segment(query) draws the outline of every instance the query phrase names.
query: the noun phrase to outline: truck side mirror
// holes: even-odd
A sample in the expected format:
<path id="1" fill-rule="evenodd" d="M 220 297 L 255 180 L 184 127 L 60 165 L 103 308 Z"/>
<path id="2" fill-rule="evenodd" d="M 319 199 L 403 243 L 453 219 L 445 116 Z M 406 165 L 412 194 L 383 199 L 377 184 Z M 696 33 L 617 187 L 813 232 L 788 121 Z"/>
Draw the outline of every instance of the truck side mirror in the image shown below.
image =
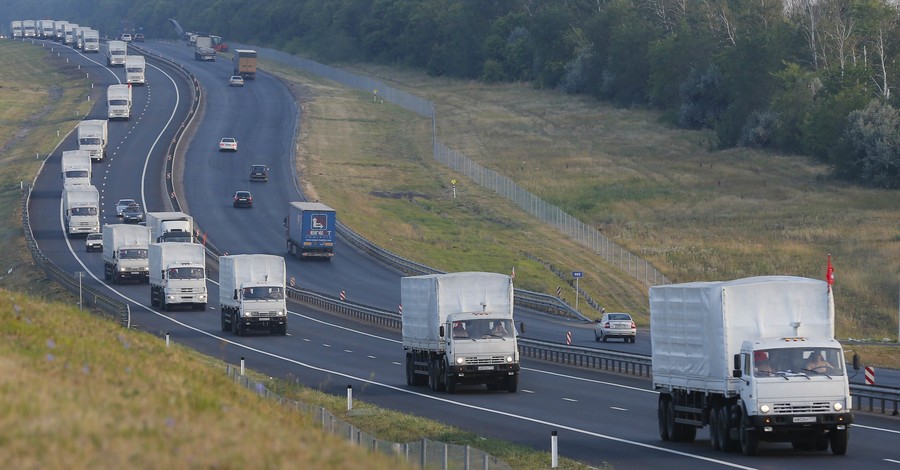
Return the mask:
<path id="1" fill-rule="evenodd" d="M 439 337 L 443 338 L 445 334 L 444 326 L 442 324 L 439 328 Z"/>
<path id="2" fill-rule="evenodd" d="M 238 290 L 236 289 L 234 289 L 233 299 L 236 300 L 238 299 Z"/>
<path id="3" fill-rule="evenodd" d="M 733 366 L 734 374 L 733 374 L 735 378 L 739 378 L 740 377 L 741 369 L 742 369 L 741 364 L 741 355 L 739 354 L 735 354 L 733 358 Z"/>
<path id="4" fill-rule="evenodd" d="M 859 354 L 854 352 L 853 358 L 852 359 L 852 363 L 853 369 L 858 371 L 861 367 Z"/>

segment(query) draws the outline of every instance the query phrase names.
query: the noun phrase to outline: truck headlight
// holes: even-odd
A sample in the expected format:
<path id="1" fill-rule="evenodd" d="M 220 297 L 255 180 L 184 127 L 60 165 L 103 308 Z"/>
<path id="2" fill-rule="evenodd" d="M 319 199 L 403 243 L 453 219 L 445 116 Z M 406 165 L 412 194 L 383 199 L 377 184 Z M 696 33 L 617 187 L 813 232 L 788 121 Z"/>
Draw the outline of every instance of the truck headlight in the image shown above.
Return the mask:
<path id="1" fill-rule="evenodd" d="M 284 311 L 277 311 L 276 315 L 279 316 L 285 316 L 285 315 Z"/>
<path id="2" fill-rule="evenodd" d="M 460 365 L 464 364 L 465 362 L 464 358 L 462 357 L 457 357 L 456 359 L 456 363 Z"/>
<path id="3" fill-rule="evenodd" d="M 843 404 L 839 402 L 835 402 L 833 405 L 833 409 L 836 411 L 841 411 L 843 408 Z"/>
<path id="4" fill-rule="evenodd" d="M 202 294 L 198 296 L 199 300 L 204 301 L 206 300 L 207 296 L 204 294 Z"/>
<path id="5" fill-rule="evenodd" d="M 118 266 L 117 269 L 118 271 L 123 272 L 121 271 L 126 271 L 127 269 L 123 266 Z"/>
<path id="6" fill-rule="evenodd" d="M 770 406 L 767 404 L 762 404 L 758 407 L 762 414 L 763 413 L 768 413 L 770 410 Z"/>
<path id="7" fill-rule="evenodd" d="M 512 356 L 507 356 L 506 358 L 506 362 L 508 363 L 512 363 L 514 359 L 513 358 Z"/>

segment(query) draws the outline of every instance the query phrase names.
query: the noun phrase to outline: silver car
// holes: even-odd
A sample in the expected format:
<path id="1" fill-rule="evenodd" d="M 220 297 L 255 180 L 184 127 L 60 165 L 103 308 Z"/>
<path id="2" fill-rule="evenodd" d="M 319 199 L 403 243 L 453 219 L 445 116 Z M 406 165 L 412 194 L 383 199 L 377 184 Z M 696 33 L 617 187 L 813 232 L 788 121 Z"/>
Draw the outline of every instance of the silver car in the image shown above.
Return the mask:
<path id="1" fill-rule="evenodd" d="M 125 209 L 129 206 L 137 202 L 133 199 L 120 199 L 116 204 L 116 217 L 122 217 Z"/>
<path id="2" fill-rule="evenodd" d="M 595 336 L 595 340 L 606 342 L 608 338 L 623 338 L 625 342 L 629 342 L 634 343 L 636 336 L 636 326 L 631 316 L 627 313 L 604 313 L 600 320 L 596 321 L 594 330 Z"/>
<path id="3" fill-rule="evenodd" d="M 85 248 L 87 252 L 96 251 L 103 251 L 103 242 L 102 233 L 88 233 L 85 244 Z"/>

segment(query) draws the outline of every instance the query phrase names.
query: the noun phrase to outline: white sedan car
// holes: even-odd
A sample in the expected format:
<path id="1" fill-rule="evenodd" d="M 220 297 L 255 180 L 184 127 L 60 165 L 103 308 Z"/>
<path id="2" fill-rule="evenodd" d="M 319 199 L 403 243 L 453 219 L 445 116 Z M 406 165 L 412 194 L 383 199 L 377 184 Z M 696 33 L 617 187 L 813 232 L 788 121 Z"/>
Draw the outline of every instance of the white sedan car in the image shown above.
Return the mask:
<path id="1" fill-rule="evenodd" d="M 133 204 L 137 204 L 134 199 L 120 199 L 116 204 L 116 217 L 122 217 L 124 210 L 128 207 Z"/>
<path id="2" fill-rule="evenodd" d="M 242 76 L 238 75 L 235 75 L 230 77 L 229 82 L 229 86 L 238 86 L 243 87 L 244 85 L 244 80 Z"/>
<path id="3" fill-rule="evenodd" d="M 226 151 L 230 151 L 237 152 L 237 141 L 235 138 L 225 137 L 220 140 L 219 145 L 219 152 Z"/>
<path id="4" fill-rule="evenodd" d="M 605 313 L 595 324 L 595 340 L 606 342 L 608 338 L 621 338 L 626 342 L 634 343 L 636 335 L 636 326 L 631 316 L 627 313 Z"/>

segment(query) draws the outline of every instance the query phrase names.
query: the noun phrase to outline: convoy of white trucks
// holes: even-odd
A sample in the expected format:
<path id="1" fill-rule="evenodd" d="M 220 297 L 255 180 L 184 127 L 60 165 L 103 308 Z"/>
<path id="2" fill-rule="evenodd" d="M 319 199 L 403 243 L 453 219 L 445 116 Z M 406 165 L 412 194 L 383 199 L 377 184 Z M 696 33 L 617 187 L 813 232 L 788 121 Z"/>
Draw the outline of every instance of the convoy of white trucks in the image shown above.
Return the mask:
<path id="1" fill-rule="evenodd" d="M 709 425 L 713 448 L 729 451 L 740 449 L 747 455 L 755 455 L 759 441 L 790 442 L 797 449 L 831 450 L 836 456 L 846 453 L 850 426 L 853 420 L 848 378 L 841 344 L 834 337 L 834 312 L 831 291 L 825 281 L 789 276 L 762 276 L 721 282 L 699 282 L 651 287 L 649 292 L 652 351 L 653 384 L 658 393 L 659 434 L 664 441 L 694 441 L 697 429 Z M 810 364 L 820 359 L 827 361 L 828 367 L 820 368 Z"/>
<path id="2" fill-rule="evenodd" d="M 149 283 L 149 255 L 150 231 L 146 226 L 128 224 L 105 224 L 102 231 L 103 245 L 104 279 L 117 284 L 124 280 L 133 279 L 143 283 Z"/>
<path id="3" fill-rule="evenodd" d="M 99 53 L 100 50 L 99 45 L 99 32 L 93 29 L 87 28 L 80 31 L 80 39 L 81 49 L 86 53 Z"/>
<path id="4" fill-rule="evenodd" d="M 82 150 L 68 150 L 62 152 L 61 161 L 61 175 L 63 179 L 64 185 L 90 185 L 92 168 L 91 165 L 90 152 Z"/>
<path id="5" fill-rule="evenodd" d="M 114 84 L 108 86 L 107 92 L 108 120 L 120 119 L 125 120 L 130 119 L 130 115 L 132 103 L 132 89 L 130 85 L 124 84 Z"/>
<path id="6" fill-rule="evenodd" d="M 65 31 L 64 44 L 69 46 L 74 47 L 76 42 L 76 31 L 79 25 L 75 23 L 68 23 L 65 27 Z"/>
<path id="7" fill-rule="evenodd" d="M 486 384 L 489 390 L 517 391 L 520 371 L 516 334 L 513 322 L 513 299 L 514 291 L 511 277 L 503 274 L 475 272 L 462 272 L 405 277 L 401 278 L 402 326 L 402 342 L 406 357 L 406 377 L 408 385 L 429 385 L 433 390 L 454 393 L 459 384 Z"/>
<path id="8" fill-rule="evenodd" d="M 191 243 L 195 241 L 194 236 L 194 225 L 192 216 L 182 212 L 173 212 L 147 212 L 145 216 L 146 222 L 146 226 L 151 230 L 151 242 L 172 242 Z"/>
<path id="9" fill-rule="evenodd" d="M 99 193 L 96 187 L 89 185 L 78 184 L 80 185 L 65 185 L 62 193 L 64 216 L 64 222 L 67 235 L 73 235 L 100 232 L 100 224 L 99 215 L 100 211 L 99 202 Z"/>
<path id="10" fill-rule="evenodd" d="M 92 120 L 84 120 L 79 123 L 77 129 L 77 137 L 79 149 L 89 151 L 91 156 L 92 161 L 102 161 L 105 157 L 108 139 L 108 131 L 107 120 L 96 119 Z"/>
<path id="11" fill-rule="evenodd" d="M 208 298 L 206 283 L 205 249 L 202 245 L 193 243 L 150 243 L 149 248 L 149 268 L 150 300 L 151 306 L 159 307 L 166 311 L 178 306 L 188 306 L 195 310 L 206 310 Z"/>
<path id="12" fill-rule="evenodd" d="M 24 38 L 33 38 L 37 37 L 36 20 L 23 20 L 22 23 L 23 30 L 23 34 Z"/>
<path id="13" fill-rule="evenodd" d="M 107 66 L 123 66 L 124 68 L 127 54 L 127 45 L 124 41 L 116 40 L 107 41 Z"/>
<path id="14" fill-rule="evenodd" d="M 284 259 L 280 256 L 260 254 L 246 254 L 244 255 L 229 255 L 219 257 L 219 303 L 221 314 L 221 331 L 230 331 L 239 336 L 245 335 L 248 331 L 259 330 L 268 331 L 275 334 L 287 335 L 287 313 L 285 300 L 286 288 L 286 272 Z"/>
<path id="15" fill-rule="evenodd" d="M 13 39 L 19 39 L 24 38 L 24 32 L 23 25 L 21 20 L 13 20 L 10 25 L 11 35 Z"/>
<path id="16" fill-rule="evenodd" d="M 145 85 L 145 69 L 146 65 L 144 56 L 140 55 L 127 55 L 125 59 L 126 77 L 126 83 L 130 84 L 141 85 Z"/>

